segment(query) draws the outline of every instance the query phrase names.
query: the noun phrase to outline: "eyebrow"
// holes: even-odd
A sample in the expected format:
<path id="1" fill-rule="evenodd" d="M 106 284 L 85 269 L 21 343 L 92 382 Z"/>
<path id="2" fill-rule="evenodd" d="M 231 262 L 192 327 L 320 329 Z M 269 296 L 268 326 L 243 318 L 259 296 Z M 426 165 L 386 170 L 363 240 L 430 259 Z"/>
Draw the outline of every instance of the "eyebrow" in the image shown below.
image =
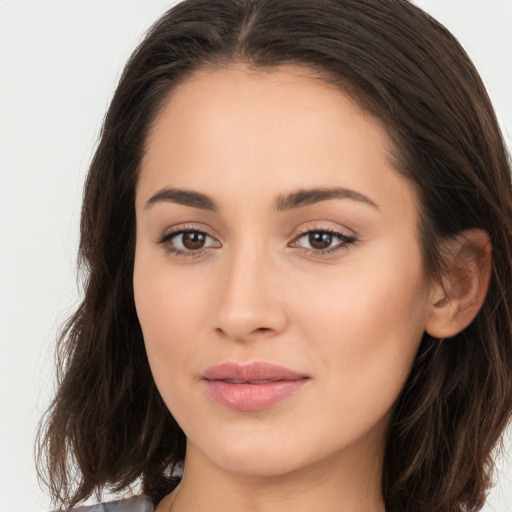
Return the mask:
<path id="1" fill-rule="evenodd" d="M 341 187 L 323 187 L 325 188 L 302 189 L 287 195 L 278 197 L 275 204 L 275 209 L 279 212 L 302 207 L 310 205 L 327 200 L 334 199 L 349 199 L 363 203 L 378 209 L 378 205 L 368 197 L 363 194 L 353 190 Z"/>
<path id="2" fill-rule="evenodd" d="M 321 187 L 323 188 L 302 189 L 283 196 L 278 196 L 274 205 L 274 209 L 278 212 L 286 211 L 307 206 L 331 199 L 349 199 L 366 204 L 377 209 L 379 208 L 377 204 L 365 195 L 353 190 L 340 187 Z M 154 204 L 160 202 L 170 202 L 209 211 L 218 212 L 220 208 L 217 202 L 212 198 L 202 193 L 185 189 L 165 187 L 152 196 L 145 204 L 145 208 L 148 208 Z"/>
<path id="3" fill-rule="evenodd" d="M 204 210 L 208 210 L 216 212 L 219 210 L 218 204 L 210 197 L 202 193 L 183 189 L 166 187 L 160 190 L 149 199 L 145 204 L 145 208 L 148 208 L 154 204 L 160 202 L 171 202 Z"/>

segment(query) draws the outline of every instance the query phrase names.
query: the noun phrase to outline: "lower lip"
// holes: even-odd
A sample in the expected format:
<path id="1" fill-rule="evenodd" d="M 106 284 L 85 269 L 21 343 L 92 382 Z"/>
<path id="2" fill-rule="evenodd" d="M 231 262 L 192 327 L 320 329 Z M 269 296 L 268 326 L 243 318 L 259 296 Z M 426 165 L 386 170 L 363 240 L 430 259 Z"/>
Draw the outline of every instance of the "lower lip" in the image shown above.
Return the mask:
<path id="1" fill-rule="evenodd" d="M 308 379 L 275 381 L 273 382 L 253 384 L 247 383 L 237 384 L 221 380 L 203 380 L 207 390 L 212 398 L 220 404 L 230 409 L 241 411 L 256 411 L 268 408 L 284 400 L 290 396 L 296 393 L 307 383 Z"/>

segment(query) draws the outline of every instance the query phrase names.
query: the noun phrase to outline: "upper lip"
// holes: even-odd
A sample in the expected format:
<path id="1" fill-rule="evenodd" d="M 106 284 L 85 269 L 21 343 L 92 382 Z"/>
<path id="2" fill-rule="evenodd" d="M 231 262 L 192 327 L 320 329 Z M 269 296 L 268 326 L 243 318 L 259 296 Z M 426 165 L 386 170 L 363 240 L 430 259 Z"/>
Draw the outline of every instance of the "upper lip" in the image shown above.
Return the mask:
<path id="1" fill-rule="evenodd" d="M 275 364 L 264 362 L 255 362 L 247 364 L 241 364 L 233 362 L 227 362 L 210 367 L 202 374 L 202 378 L 208 380 L 220 380 L 250 382 L 270 382 L 287 380 L 288 381 L 303 379 L 309 376 L 296 372 L 288 368 Z"/>

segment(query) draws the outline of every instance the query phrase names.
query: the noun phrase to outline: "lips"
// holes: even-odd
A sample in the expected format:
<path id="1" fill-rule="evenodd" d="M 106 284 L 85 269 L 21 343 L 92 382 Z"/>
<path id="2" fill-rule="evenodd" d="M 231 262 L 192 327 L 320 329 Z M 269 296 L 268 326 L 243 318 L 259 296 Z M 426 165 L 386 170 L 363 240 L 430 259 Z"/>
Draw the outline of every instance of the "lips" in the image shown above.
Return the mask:
<path id="1" fill-rule="evenodd" d="M 256 411 L 268 408 L 282 401 L 301 390 L 309 380 L 309 376 L 302 374 L 281 366 L 263 362 L 257 362 L 243 365 L 235 363 L 225 363 L 214 366 L 206 370 L 202 376 L 202 380 L 211 398 L 224 407 L 240 411 Z"/>

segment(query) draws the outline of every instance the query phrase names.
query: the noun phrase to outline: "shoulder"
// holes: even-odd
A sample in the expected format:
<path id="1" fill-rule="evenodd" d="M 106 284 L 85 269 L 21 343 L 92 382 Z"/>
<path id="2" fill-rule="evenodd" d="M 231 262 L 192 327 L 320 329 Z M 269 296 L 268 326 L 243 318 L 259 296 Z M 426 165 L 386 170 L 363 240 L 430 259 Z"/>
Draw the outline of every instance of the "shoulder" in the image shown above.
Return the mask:
<path id="1" fill-rule="evenodd" d="M 141 495 L 128 498 L 107 502 L 100 503 L 88 506 L 81 506 L 68 509 L 69 512 L 154 512 L 154 506 L 151 500 L 147 496 Z"/>

